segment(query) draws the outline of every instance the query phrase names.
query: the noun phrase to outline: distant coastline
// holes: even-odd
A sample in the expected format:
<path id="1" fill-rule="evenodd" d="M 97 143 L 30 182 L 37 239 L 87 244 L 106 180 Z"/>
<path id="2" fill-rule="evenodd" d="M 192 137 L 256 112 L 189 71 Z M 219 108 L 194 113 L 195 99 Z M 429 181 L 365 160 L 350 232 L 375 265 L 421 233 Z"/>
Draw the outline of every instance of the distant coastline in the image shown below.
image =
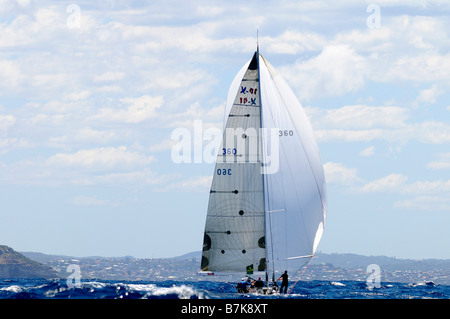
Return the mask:
<path id="1" fill-rule="evenodd" d="M 35 260 L 28 258 L 9 247 L 4 245 L 0 245 L 0 278 L 40 278 L 47 279 L 58 278 L 58 274 L 51 266 L 45 265 Z"/>
<path id="2" fill-rule="evenodd" d="M 129 280 L 155 281 L 170 280 L 203 280 L 197 275 L 202 252 L 198 251 L 171 258 L 136 258 L 132 256 L 114 257 L 102 257 L 98 256 L 82 257 L 51 255 L 33 252 L 22 252 L 23 255 L 51 268 L 57 272 L 60 278 L 68 277 L 67 267 L 72 264 L 80 265 L 82 279 Z M 380 266 L 382 282 L 400 282 L 417 283 L 430 281 L 439 284 L 450 285 L 450 259 L 428 259 L 418 260 L 381 256 L 366 256 L 354 254 L 328 254 L 318 252 L 301 279 L 306 281 L 317 280 L 335 281 L 350 280 L 366 281 L 368 276 L 367 267 L 372 264 Z"/>

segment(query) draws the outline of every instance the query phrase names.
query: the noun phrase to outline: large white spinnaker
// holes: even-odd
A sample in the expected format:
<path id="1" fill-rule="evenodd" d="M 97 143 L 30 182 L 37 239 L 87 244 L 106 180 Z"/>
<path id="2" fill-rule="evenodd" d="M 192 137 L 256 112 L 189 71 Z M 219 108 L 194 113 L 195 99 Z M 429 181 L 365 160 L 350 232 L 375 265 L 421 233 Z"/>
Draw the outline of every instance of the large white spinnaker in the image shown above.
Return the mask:
<path id="1" fill-rule="evenodd" d="M 275 130 L 278 135 L 278 170 L 265 175 L 265 200 L 266 220 L 267 256 L 269 272 L 282 272 L 286 270 L 292 273 L 305 264 L 305 258 L 313 256 L 322 235 L 326 214 L 326 186 L 322 162 L 311 125 L 301 105 L 292 91 L 276 70 L 260 55 L 261 98 L 262 124 L 266 132 Z M 276 154 L 270 154 L 272 165 Z M 263 141 L 270 141 L 267 137 Z"/>
<path id="2" fill-rule="evenodd" d="M 287 270 L 292 273 L 305 265 L 305 258 L 313 256 L 323 232 L 326 214 L 326 186 L 322 163 L 311 125 L 301 105 L 290 88 L 275 69 L 257 51 L 252 59 L 240 70 L 230 86 L 225 112 L 224 134 L 216 165 L 211 188 L 205 230 L 201 270 L 209 272 L 232 272 L 265 271 L 272 275 Z"/>

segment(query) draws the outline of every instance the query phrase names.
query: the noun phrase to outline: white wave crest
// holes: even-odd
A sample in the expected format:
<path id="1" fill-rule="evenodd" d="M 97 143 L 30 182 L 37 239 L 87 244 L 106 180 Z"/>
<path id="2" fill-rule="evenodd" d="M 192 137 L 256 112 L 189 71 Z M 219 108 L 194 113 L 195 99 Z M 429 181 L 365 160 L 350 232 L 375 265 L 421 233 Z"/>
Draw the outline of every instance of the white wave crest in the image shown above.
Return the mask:
<path id="1" fill-rule="evenodd" d="M 166 296 L 173 295 L 177 296 L 177 298 L 182 299 L 190 299 L 194 297 L 195 298 L 203 299 L 203 295 L 202 293 L 198 293 L 196 290 L 191 287 L 184 285 L 180 285 L 182 286 L 163 287 L 159 287 L 155 286 L 153 290 L 147 292 L 145 296 L 142 298 L 148 298 L 156 296 L 158 297 L 162 297 Z"/>
<path id="2" fill-rule="evenodd" d="M 18 293 L 22 292 L 23 290 L 20 286 L 16 285 L 11 285 L 13 286 L 3 287 L 5 288 L 0 288 L 1 291 L 5 291 L 9 292 Z"/>
<path id="3" fill-rule="evenodd" d="M 333 281 L 329 283 L 331 284 L 329 285 L 336 286 L 343 286 L 343 287 L 346 285 L 340 282 Z"/>

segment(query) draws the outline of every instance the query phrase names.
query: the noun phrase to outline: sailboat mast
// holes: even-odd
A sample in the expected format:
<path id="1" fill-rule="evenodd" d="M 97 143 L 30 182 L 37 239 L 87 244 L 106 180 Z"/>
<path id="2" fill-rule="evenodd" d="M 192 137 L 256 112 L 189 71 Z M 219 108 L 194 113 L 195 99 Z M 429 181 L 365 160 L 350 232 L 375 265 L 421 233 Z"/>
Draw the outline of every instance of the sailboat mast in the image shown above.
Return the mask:
<path id="1" fill-rule="evenodd" d="M 263 128 L 262 111 L 261 88 L 260 65 L 259 44 L 258 33 L 257 29 L 257 61 L 258 79 L 259 93 L 260 115 L 260 139 L 261 137 L 260 143 L 261 165 L 261 174 L 262 182 L 263 196 L 264 218 L 264 229 L 265 243 L 267 243 L 266 219 L 267 218 L 266 211 L 267 211 L 265 201 L 265 185 L 264 162 L 264 148 L 263 150 L 264 145 L 263 132 L 264 132 Z M 268 287 L 268 257 L 267 248 L 266 246 L 265 253 L 266 265 L 265 270 L 266 284 Z"/>
<path id="2" fill-rule="evenodd" d="M 256 41 L 257 47 L 258 59 L 259 61 L 259 31 L 257 28 L 257 31 Z M 259 68 L 258 69 L 259 71 Z"/>

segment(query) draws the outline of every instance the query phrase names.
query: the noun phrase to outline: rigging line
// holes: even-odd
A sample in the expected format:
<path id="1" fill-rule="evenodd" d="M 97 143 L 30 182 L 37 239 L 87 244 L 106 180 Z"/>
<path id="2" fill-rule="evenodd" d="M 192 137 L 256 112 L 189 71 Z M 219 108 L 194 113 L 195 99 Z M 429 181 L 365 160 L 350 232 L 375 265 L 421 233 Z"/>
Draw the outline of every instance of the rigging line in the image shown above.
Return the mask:
<path id="1" fill-rule="evenodd" d="M 257 29 L 257 33 L 256 40 L 258 41 L 256 41 L 258 52 L 259 50 L 259 29 Z"/>
<path id="2" fill-rule="evenodd" d="M 274 235 L 273 223 L 271 214 L 269 214 L 268 219 L 268 231 L 270 238 L 270 251 L 272 259 L 271 262 L 273 263 L 271 264 L 272 270 L 272 277 L 274 277 L 275 273 L 275 261 L 276 259 L 274 253 Z M 270 192 L 271 191 L 267 191 L 267 212 L 271 212 L 271 199 Z M 268 190 L 271 186 L 267 177 L 265 177 L 267 181 L 266 182 L 266 189 Z M 272 121 L 273 123 L 274 119 L 272 109 L 268 108 L 268 110 L 272 116 L 271 122 Z M 260 85 L 260 103 L 262 106 L 262 90 Z M 261 113 L 261 118 L 262 116 L 262 108 L 260 109 Z M 264 140 L 262 139 L 261 143 L 263 144 Z M 284 188 L 284 184 L 280 186 Z M 269 260 L 269 257 L 265 259 Z M 284 195 L 284 190 L 283 192 L 283 197 Z M 273 180 L 272 178 L 272 182 L 273 184 Z"/>
<path id="3" fill-rule="evenodd" d="M 309 261 L 304 268 L 303 272 L 301 273 L 299 278 L 294 284 L 290 290 L 288 294 L 288 296 L 292 292 L 296 285 L 301 279 L 303 275 L 308 267 L 310 263 L 314 257 L 314 255 L 312 256 L 311 257 Z M 301 268 L 297 271 L 297 273 L 299 272 Z"/>
<path id="4" fill-rule="evenodd" d="M 260 140 L 259 142 L 260 150 L 261 160 L 260 172 L 261 174 L 263 190 L 263 197 L 264 219 L 264 231 L 265 241 L 267 242 L 266 234 L 267 230 L 266 223 L 266 194 L 265 189 L 267 181 L 266 180 L 266 175 L 263 169 L 264 155 L 263 130 L 262 131 L 263 125 L 262 98 L 261 91 L 261 71 L 260 73 L 261 65 L 259 49 L 259 30 L 257 30 L 257 48 L 256 55 L 257 61 L 258 87 L 259 91 L 258 95 L 260 108 L 259 106 L 260 130 Z M 267 278 L 268 270 L 267 265 L 268 259 L 268 255 L 266 247 L 264 253 L 266 261 L 266 265 L 265 270 L 266 276 Z M 267 196 L 269 196 L 269 192 L 267 192 Z M 272 256 L 273 259 L 273 253 Z"/>
<path id="5" fill-rule="evenodd" d="M 272 273 L 272 277 L 274 277 L 275 271 L 275 263 L 273 235 L 274 232 L 273 227 L 272 215 L 271 217 L 269 213 L 268 217 L 268 221 L 265 222 L 265 227 L 266 243 L 270 242 L 270 247 L 267 246 L 266 251 L 266 262 L 267 260 L 266 275 L 269 270 L 268 268 L 270 264 Z M 261 128 L 263 127 L 262 122 L 263 124 L 262 94 L 261 77 L 260 69 L 261 71 L 261 61 L 258 46 L 258 66 L 259 88 L 260 110 L 261 124 Z M 263 174 L 264 187 L 267 189 L 267 201 L 264 198 L 264 206 L 267 202 L 267 212 L 271 210 L 271 198 L 269 189 L 270 187 L 266 174 Z M 261 154 L 263 158 L 265 154 L 264 145 L 264 138 L 261 133 Z M 272 260 L 269 259 L 268 252 L 270 252 Z M 262 158 L 262 162 L 264 163 L 266 159 Z M 271 110 L 269 107 L 269 113 Z"/>

